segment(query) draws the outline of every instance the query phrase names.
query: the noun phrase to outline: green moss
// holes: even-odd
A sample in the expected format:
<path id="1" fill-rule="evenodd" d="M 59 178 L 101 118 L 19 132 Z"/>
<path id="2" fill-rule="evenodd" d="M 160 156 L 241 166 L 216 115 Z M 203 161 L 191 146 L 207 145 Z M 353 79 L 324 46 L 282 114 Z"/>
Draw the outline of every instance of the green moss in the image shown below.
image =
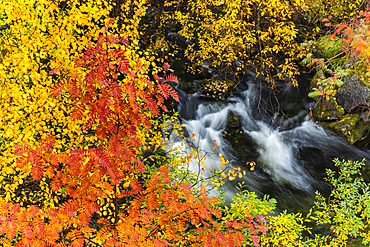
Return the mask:
<path id="1" fill-rule="evenodd" d="M 360 83 L 361 85 L 370 89 L 370 82 L 364 80 L 360 80 Z"/>
<path id="2" fill-rule="evenodd" d="M 345 139 L 352 144 L 363 136 L 364 132 L 369 129 L 369 123 L 361 119 L 360 118 L 359 114 L 348 114 L 340 120 L 337 121 L 332 123 L 322 123 L 323 126 L 326 127 Z"/>
<path id="3" fill-rule="evenodd" d="M 196 81 L 197 85 L 202 87 L 204 92 L 204 95 L 210 97 L 210 98 L 221 99 L 225 99 L 229 97 L 234 93 L 235 89 L 235 84 L 233 81 L 229 80 L 223 81 L 225 80 L 204 79 L 206 80 L 200 80 Z"/>
<path id="4" fill-rule="evenodd" d="M 325 108 L 321 105 L 323 104 L 318 104 L 318 105 L 314 112 L 314 118 L 323 121 L 330 120 L 334 120 L 339 119 L 343 117 L 345 113 L 344 108 L 339 105 L 334 98 L 330 98 L 330 100 L 325 103 Z"/>
<path id="5" fill-rule="evenodd" d="M 220 108 L 224 108 L 225 107 L 229 104 L 228 102 L 218 101 L 216 102 L 209 102 L 201 103 L 200 105 L 208 106 L 211 105 L 215 105 L 215 104 L 219 106 Z"/>
<path id="6" fill-rule="evenodd" d="M 227 124 L 225 125 L 229 128 L 238 128 L 242 125 L 242 121 L 240 117 L 233 112 L 231 112 L 233 111 L 229 112 L 227 119 Z"/>

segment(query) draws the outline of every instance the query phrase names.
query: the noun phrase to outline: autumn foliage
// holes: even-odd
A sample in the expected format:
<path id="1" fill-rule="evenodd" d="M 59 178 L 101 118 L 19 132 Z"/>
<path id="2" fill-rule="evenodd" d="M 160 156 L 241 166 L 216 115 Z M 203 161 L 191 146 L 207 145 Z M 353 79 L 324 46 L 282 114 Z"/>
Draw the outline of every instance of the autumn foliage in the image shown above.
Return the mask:
<path id="1" fill-rule="evenodd" d="M 177 94 L 165 81 L 177 82 L 176 76 L 168 75 L 164 78 L 154 75 L 154 83 L 146 76 L 147 72 L 139 59 L 134 61 L 127 55 L 129 43 L 125 38 L 109 34 L 104 27 L 95 44 L 91 44 L 75 62 L 75 69 L 84 72 L 82 76 L 63 67 L 59 67 L 50 71 L 49 76 L 55 76 L 58 80 L 50 91 L 51 97 L 64 97 L 70 100 L 70 115 L 74 121 L 81 123 L 81 134 L 94 136 L 93 146 L 80 146 L 67 151 L 55 146 L 61 137 L 51 135 L 45 138 L 35 147 L 28 144 L 16 145 L 16 170 L 27 171 L 32 177 L 32 181 L 46 185 L 54 203 L 47 206 L 43 204 L 33 205 L 29 202 L 25 205 L 1 199 L 0 228 L 3 244 L 14 243 L 14 246 L 157 246 L 179 245 L 235 246 L 246 240 L 240 229 L 250 229 L 250 234 L 254 244 L 258 245 L 257 230 L 266 231 L 259 225 L 263 218 L 253 221 L 252 217 L 240 221 L 224 222 L 220 220 L 221 214 L 216 198 L 208 198 L 205 188 L 201 186 L 199 196 L 195 195 L 190 185 L 185 182 L 172 180 L 168 168 L 164 165 L 146 181 L 139 178 L 147 169 L 138 155 L 142 142 L 141 134 L 151 127 L 150 119 L 162 110 L 167 111 L 163 101 L 170 97 L 179 102 Z M 163 66 L 165 72 L 169 72 L 169 64 Z M 113 209 L 108 217 L 106 207 Z M 33 193 L 28 189 L 24 189 L 22 193 Z M 107 22 L 107 26 L 114 22 L 114 18 Z"/>
<path id="2" fill-rule="evenodd" d="M 209 195 L 208 190 L 222 186 L 222 179 L 234 180 L 246 174 L 238 168 L 231 169 L 228 161 L 219 153 L 222 170 L 212 172 L 208 182 L 198 174 L 206 170 L 202 164 L 206 157 L 197 151 L 185 153 L 173 147 L 174 153 L 157 153 L 166 149 L 163 133 L 167 100 L 180 101 L 179 96 L 171 85 L 179 81 L 169 64 L 154 56 L 157 50 L 165 49 L 167 42 L 163 37 L 143 51 L 141 46 L 143 31 L 143 17 L 161 4 L 161 16 L 153 15 L 162 26 L 168 24 L 183 25 L 178 34 L 194 42 L 184 49 L 185 56 L 197 66 L 209 63 L 233 76 L 252 68 L 274 85 L 277 81 L 288 77 L 295 83 L 298 29 L 294 25 L 294 18 L 309 10 L 303 1 L 224 1 L 153 1 L 143 0 L 85 1 L 75 0 L 67 1 L 5 0 L 0 3 L 0 163 L 0 244 L 4 246 L 252 246 L 287 243 L 287 238 L 281 234 L 281 229 L 287 229 L 293 224 L 296 230 L 290 236 L 290 243 L 297 242 L 305 230 L 300 217 L 284 214 L 268 218 L 271 224 L 267 224 L 264 216 L 273 212 L 274 200 L 259 200 L 254 193 L 241 193 L 228 208 L 216 198 Z M 360 28 L 364 22 L 368 24 L 369 14 L 363 14 L 361 25 L 351 24 L 336 32 L 344 34 L 345 44 L 353 48 L 354 53 L 348 54 L 348 60 L 359 57 L 368 65 L 368 31 Z M 199 173 L 194 175 L 186 167 L 193 159 L 199 162 Z M 148 152 L 156 158 L 149 160 L 143 153 Z M 353 44 L 353 40 L 360 39 L 366 41 Z M 217 143 L 213 141 L 213 150 L 217 152 Z M 149 40 L 163 33 L 143 38 Z M 252 161 L 250 171 L 255 169 Z M 195 140 L 194 133 L 189 139 Z"/>
<path id="3" fill-rule="evenodd" d="M 303 61 L 308 66 L 316 70 L 314 91 L 308 95 L 314 97 L 319 96 L 320 100 L 324 98 L 327 102 L 331 96 L 332 98 L 341 86 L 342 86 L 346 76 L 350 76 L 354 75 L 362 84 L 367 85 L 370 77 L 369 32 L 368 27 L 370 16 L 369 10 L 359 12 L 358 16 L 354 17 L 349 21 L 340 23 L 335 25 L 331 24 L 333 18 L 323 18 L 321 22 L 332 28 L 325 36 L 316 41 L 312 40 L 303 44 L 310 50 Z"/>

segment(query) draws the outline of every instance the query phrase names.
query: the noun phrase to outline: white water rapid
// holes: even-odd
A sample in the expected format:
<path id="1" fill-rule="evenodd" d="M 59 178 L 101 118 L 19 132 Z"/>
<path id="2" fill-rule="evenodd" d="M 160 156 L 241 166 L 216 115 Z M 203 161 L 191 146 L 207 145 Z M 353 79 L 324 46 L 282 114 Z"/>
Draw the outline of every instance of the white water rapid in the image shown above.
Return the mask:
<path id="1" fill-rule="evenodd" d="M 322 179 L 325 174 L 325 168 L 332 166 L 331 160 L 336 157 L 357 159 L 370 158 L 369 151 L 360 150 L 348 144 L 344 140 L 325 130 L 321 126 L 310 120 L 307 114 L 297 126 L 291 129 L 283 131 L 272 127 L 262 121 L 254 120 L 251 115 L 251 109 L 254 103 L 253 96 L 256 90 L 251 83 L 249 88 L 238 97 L 230 98 L 229 103 L 219 102 L 198 104 L 192 119 L 182 120 L 189 135 L 195 134 L 193 144 L 200 148 L 202 154 L 207 156 L 205 162 L 206 172 L 202 175 L 207 177 L 210 168 L 221 170 L 220 164 L 219 153 L 222 152 L 225 158 L 230 161 L 231 166 L 238 167 L 247 172 L 247 176 L 232 182 L 228 182 L 221 188 L 225 191 L 227 203 L 235 194 L 235 185 L 239 182 L 244 181 L 250 191 L 256 191 L 258 195 L 269 194 L 281 202 L 283 207 L 298 204 L 303 206 L 311 202 L 315 190 L 324 190 L 327 185 Z M 239 117 L 241 125 L 237 131 L 240 138 L 236 141 L 227 137 L 227 122 L 230 111 Z M 246 163 L 248 162 L 256 161 L 256 171 L 250 171 Z M 199 164 L 195 162 L 190 165 L 189 169 L 195 172 L 199 172 Z M 180 147 L 182 141 L 189 149 L 189 144 L 180 139 L 176 139 L 173 145 Z M 213 150 L 213 140 L 220 145 L 217 151 Z M 191 103 L 194 99 L 189 97 L 186 102 Z"/>

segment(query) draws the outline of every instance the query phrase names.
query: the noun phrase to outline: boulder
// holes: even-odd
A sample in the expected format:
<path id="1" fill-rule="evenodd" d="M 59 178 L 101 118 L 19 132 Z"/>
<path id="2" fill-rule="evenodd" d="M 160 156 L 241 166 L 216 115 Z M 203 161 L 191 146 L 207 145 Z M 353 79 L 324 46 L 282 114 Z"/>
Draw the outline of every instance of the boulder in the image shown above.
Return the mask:
<path id="1" fill-rule="evenodd" d="M 334 97 L 330 97 L 329 101 L 324 101 L 324 104 L 319 103 L 313 113 L 314 118 L 319 121 L 322 126 L 332 131 L 348 141 L 350 143 L 359 148 L 370 149 L 370 106 L 370 88 L 355 75 L 348 75 L 343 80 L 343 84 Z"/>
<path id="2" fill-rule="evenodd" d="M 335 133 L 347 140 L 349 143 L 353 144 L 363 139 L 365 135 L 367 135 L 368 132 L 370 128 L 370 122 L 362 119 L 359 114 L 346 114 L 343 118 L 337 121 L 329 123 L 324 123 L 326 122 L 321 123 L 323 126 L 331 130 Z M 366 143 L 363 144 L 366 145 Z"/>
<path id="3" fill-rule="evenodd" d="M 329 100 L 324 100 L 324 102 L 323 103 L 319 103 L 313 111 L 313 115 L 315 119 L 317 119 L 321 121 L 330 121 L 339 120 L 344 116 L 345 112 L 343 108 L 337 103 L 336 99 L 331 97 Z"/>
<path id="4" fill-rule="evenodd" d="M 207 98 L 219 100 L 224 100 L 230 97 L 235 91 L 235 84 L 233 81 L 229 80 L 220 80 L 210 79 L 207 79 L 203 80 L 198 80 L 194 81 L 198 86 L 199 89 L 197 93 Z"/>
<path id="5" fill-rule="evenodd" d="M 229 142 L 232 147 L 229 151 L 232 156 L 237 157 L 239 161 L 238 163 L 243 163 L 255 161 L 257 159 L 258 155 L 257 149 L 258 145 L 254 140 L 248 133 L 244 132 L 242 127 L 243 125 L 243 121 L 240 116 L 233 112 L 234 111 L 229 111 L 228 114 L 226 126 L 225 130 L 223 132 L 222 136 Z"/>
<path id="6" fill-rule="evenodd" d="M 370 89 L 366 86 L 362 86 L 361 82 L 357 76 L 353 75 L 347 75 L 343 80 L 343 84 L 336 94 L 337 102 L 347 111 L 345 112 L 350 112 L 357 107 L 362 105 L 366 105 L 370 104 Z"/>
<path id="7" fill-rule="evenodd" d="M 242 119 L 236 114 L 232 111 L 229 111 L 228 114 L 227 118 L 226 129 L 240 129 L 243 123 L 242 124 Z"/>

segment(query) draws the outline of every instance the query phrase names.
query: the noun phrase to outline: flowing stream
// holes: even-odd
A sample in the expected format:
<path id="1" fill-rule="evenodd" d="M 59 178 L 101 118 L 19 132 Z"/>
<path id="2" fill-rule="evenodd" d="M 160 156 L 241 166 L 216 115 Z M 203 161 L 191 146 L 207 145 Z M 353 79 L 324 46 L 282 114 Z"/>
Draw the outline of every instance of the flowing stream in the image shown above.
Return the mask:
<path id="1" fill-rule="evenodd" d="M 256 92 L 254 85 L 250 83 L 248 89 L 244 91 L 237 97 L 230 98 L 228 103 L 200 103 L 196 97 L 189 96 L 183 97 L 179 106 L 180 116 L 184 116 L 182 120 L 189 135 L 195 134 L 193 143 L 201 149 L 203 154 L 207 154 L 207 158 L 204 163 L 206 168 L 205 177 L 210 169 L 221 169 L 220 165 L 219 152 L 223 153 L 225 159 L 229 160 L 232 167 L 239 167 L 248 173 L 246 175 L 233 181 L 227 181 L 222 188 L 226 195 L 226 203 L 229 203 L 237 191 L 234 186 L 243 180 L 249 191 L 254 191 L 260 196 L 267 194 L 278 200 L 278 211 L 285 209 L 296 211 L 303 211 L 312 205 L 315 191 L 318 190 L 325 195 L 330 191 L 328 183 L 323 180 L 326 168 L 334 168 L 332 160 L 337 157 L 341 159 L 370 160 L 370 151 L 360 150 L 349 144 L 341 138 L 324 129 L 308 117 L 307 110 L 299 114 L 301 119 L 293 128 L 282 130 L 252 117 L 252 108 L 255 102 L 253 96 Z M 240 119 L 240 126 L 230 135 L 227 123 L 230 112 L 234 112 Z M 188 167 L 196 173 L 199 169 L 199 164 L 194 162 Z M 254 171 L 250 171 L 250 167 L 245 164 L 255 160 L 256 166 Z M 180 147 L 183 140 L 176 138 L 174 145 Z M 220 145 L 214 152 L 213 140 Z"/>

